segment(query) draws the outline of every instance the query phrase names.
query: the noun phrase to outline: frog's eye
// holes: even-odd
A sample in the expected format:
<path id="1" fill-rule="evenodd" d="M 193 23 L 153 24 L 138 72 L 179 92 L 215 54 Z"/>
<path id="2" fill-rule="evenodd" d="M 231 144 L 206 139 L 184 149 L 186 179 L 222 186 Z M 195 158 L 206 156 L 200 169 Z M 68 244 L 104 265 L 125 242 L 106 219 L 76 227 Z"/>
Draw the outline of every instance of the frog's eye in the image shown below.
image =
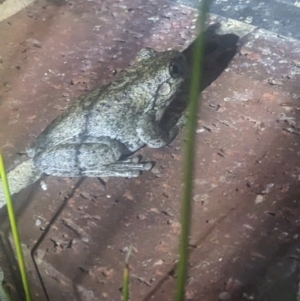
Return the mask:
<path id="1" fill-rule="evenodd" d="M 177 78 L 181 75 L 180 68 L 179 64 L 178 64 L 174 62 L 172 62 L 169 67 L 169 72 L 172 78 Z"/>
<path id="2" fill-rule="evenodd" d="M 184 75 L 184 63 L 185 61 L 182 56 L 179 56 L 179 57 L 171 62 L 169 66 L 169 72 L 172 78 L 176 79 L 177 78 Z"/>

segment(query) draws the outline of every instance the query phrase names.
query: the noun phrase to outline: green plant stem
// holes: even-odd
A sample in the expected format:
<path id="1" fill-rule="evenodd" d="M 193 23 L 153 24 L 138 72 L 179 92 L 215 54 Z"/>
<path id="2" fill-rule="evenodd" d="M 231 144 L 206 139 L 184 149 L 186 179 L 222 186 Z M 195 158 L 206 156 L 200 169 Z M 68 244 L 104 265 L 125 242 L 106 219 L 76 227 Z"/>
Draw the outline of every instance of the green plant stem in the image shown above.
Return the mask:
<path id="1" fill-rule="evenodd" d="M 128 301 L 129 299 L 129 268 L 127 263 L 124 269 L 123 276 L 123 301 Z"/>
<path id="2" fill-rule="evenodd" d="M 31 301 L 31 297 L 29 287 L 23 255 L 20 241 L 17 226 L 16 220 L 12 203 L 8 184 L 7 177 L 3 160 L 2 154 L 0 152 L 0 175 L 1 177 L 4 194 L 6 200 L 9 219 L 14 242 L 16 251 L 17 258 L 21 275 L 26 301 Z"/>
<path id="3" fill-rule="evenodd" d="M 128 250 L 128 251 L 126 255 L 125 261 L 125 265 L 123 275 L 123 301 L 128 301 L 129 299 L 129 261 L 132 250 L 132 245 L 131 245 Z"/>
<path id="4" fill-rule="evenodd" d="M 208 11 L 210 0 L 202 0 L 197 23 L 200 34 L 196 40 L 193 52 L 193 64 L 188 103 L 188 116 L 186 134 L 186 141 L 184 168 L 184 183 L 182 200 L 181 219 L 181 227 L 179 251 L 179 261 L 177 267 L 177 277 L 175 301 L 183 301 L 185 296 L 185 287 L 187 274 L 189 251 L 188 247 L 189 243 L 189 238 L 191 219 L 191 214 L 193 185 L 195 142 L 195 132 L 197 124 L 198 101 L 199 97 L 200 88 L 203 76 L 203 63 L 204 43 L 204 39 L 203 35 L 206 21 L 206 14 Z"/>

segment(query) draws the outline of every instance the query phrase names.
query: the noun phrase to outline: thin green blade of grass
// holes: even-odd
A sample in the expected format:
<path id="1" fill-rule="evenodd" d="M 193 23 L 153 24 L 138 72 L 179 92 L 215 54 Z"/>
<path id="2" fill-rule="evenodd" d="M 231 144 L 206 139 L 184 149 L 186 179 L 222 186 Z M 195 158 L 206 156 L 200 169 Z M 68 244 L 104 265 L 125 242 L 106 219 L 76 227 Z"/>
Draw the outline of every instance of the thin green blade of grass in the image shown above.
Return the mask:
<path id="1" fill-rule="evenodd" d="M 24 259 L 20 241 L 17 225 L 14 211 L 7 179 L 7 175 L 4 164 L 3 158 L 1 152 L 0 154 L 0 175 L 2 182 L 3 190 L 7 206 L 8 214 L 12 233 L 16 251 L 17 258 L 19 266 L 22 281 L 23 287 L 25 294 L 26 301 L 31 301 L 31 297 L 26 271 Z"/>
<path id="2" fill-rule="evenodd" d="M 128 301 L 129 299 L 129 268 L 127 264 L 126 265 L 124 269 L 123 276 L 123 291 L 122 289 L 123 295 L 123 301 Z"/>
<path id="3" fill-rule="evenodd" d="M 126 255 L 125 261 L 125 265 L 123 273 L 123 284 L 122 289 L 123 301 L 129 301 L 129 265 L 129 260 L 132 250 L 132 246 L 130 246 Z"/>
<path id="4" fill-rule="evenodd" d="M 197 22 L 198 28 L 200 33 L 195 42 L 193 53 L 192 75 L 190 85 L 188 104 L 188 116 L 186 134 L 186 144 L 184 156 L 184 171 L 183 175 L 184 183 L 182 198 L 181 219 L 181 229 L 179 247 L 179 260 L 176 273 L 177 277 L 176 282 L 176 288 L 175 301 L 183 301 L 185 296 L 185 287 L 187 274 L 189 251 L 188 249 L 190 228 L 193 186 L 194 163 L 195 143 L 195 134 L 197 123 L 198 102 L 200 90 L 200 86 L 203 76 L 204 35 L 203 37 L 206 21 L 206 17 L 211 0 L 202 0 L 199 10 L 199 14 Z"/>

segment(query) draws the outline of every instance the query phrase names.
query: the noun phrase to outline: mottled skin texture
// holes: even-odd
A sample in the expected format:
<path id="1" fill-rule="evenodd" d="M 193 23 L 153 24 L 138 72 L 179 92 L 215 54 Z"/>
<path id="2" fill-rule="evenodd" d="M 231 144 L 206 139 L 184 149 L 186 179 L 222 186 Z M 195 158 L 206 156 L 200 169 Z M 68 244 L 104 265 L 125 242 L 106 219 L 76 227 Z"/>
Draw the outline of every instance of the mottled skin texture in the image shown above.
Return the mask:
<path id="1" fill-rule="evenodd" d="M 148 162 L 139 162 L 137 157 L 127 158 L 133 153 L 145 145 L 154 148 L 159 148 L 169 143 L 176 135 L 182 124 L 182 118 L 167 132 L 160 127 L 159 123 L 166 109 L 170 104 L 183 83 L 186 71 L 186 61 L 182 54 L 176 51 L 158 52 L 148 48 L 139 52 L 133 65 L 124 71 L 116 81 L 79 98 L 60 116 L 53 121 L 37 138 L 34 144 L 28 151 L 28 155 L 32 157 L 34 166 L 40 171 L 51 175 L 71 177 L 83 176 L 96 177 L 118 176 L 129 177 L 139 176 L 140 171 L 151 169 L 152 164 Z"/>

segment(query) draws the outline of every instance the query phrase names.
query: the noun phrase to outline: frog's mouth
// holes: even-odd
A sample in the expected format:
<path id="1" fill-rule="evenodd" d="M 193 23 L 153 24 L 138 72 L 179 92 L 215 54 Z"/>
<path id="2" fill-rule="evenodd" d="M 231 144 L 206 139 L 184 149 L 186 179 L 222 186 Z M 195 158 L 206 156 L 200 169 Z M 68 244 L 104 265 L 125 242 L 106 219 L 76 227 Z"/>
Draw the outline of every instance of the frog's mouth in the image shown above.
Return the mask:
<path id="1" fill-rule="evenodd" d="M 167 130 L 171 128 L 172 126 L 176 124 L 177 120 L 181 117 L 187 106 L 186 98 L 187 92 L 186 85 L 184 84 L 184 80 L 183 80 L 181 85 L 176 91 L 168 100 L 169 101 L 165 102 L 166 105 L 160 108 L 157 112 L 160 110 L 161 113 L 160 116 L 156 116 L 161 126 Z"/>
<path id="2" fill-rule="evenodd" d="M 155 101 L 153 109 L 156 113 L 156 120 L 159 121 L 161 120 L 164 114 L 168 107 L 173 101 L 175 97 L 176 93 L 172 93 L 171 91 L 172 87 L 168 84 L 170 83 L 164 82 L 166 83 L 161 84 L 156 94 L 156 101 Z"/>

